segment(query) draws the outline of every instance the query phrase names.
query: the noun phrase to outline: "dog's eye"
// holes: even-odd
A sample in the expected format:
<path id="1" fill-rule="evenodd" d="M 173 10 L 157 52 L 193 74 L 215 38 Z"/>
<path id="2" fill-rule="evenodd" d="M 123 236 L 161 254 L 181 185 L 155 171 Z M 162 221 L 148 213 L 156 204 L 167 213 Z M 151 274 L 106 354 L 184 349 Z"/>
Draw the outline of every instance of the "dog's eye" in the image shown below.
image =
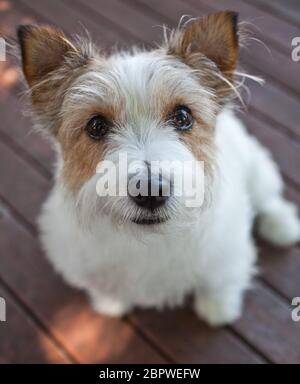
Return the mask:
<path id="1" fill-rule="evenodd" d="M 110 124 L 108 120 L 103 116 L 101 115 L 96 115 L 89 120 L 85 128 L 87 133 L 91 138 L 95 140 L 99 140 L 104 137 L 104 136 L 108 131 Z"/>
<path id="2" fill-rule="evenodd" d="M 189 108 L 184 106 L 177 106 L 173 111 L 170 116 L 170 120 L 175 128 L 179 130 L 188 130 L 192 128 L 193 122 L 193 117 Z"/>

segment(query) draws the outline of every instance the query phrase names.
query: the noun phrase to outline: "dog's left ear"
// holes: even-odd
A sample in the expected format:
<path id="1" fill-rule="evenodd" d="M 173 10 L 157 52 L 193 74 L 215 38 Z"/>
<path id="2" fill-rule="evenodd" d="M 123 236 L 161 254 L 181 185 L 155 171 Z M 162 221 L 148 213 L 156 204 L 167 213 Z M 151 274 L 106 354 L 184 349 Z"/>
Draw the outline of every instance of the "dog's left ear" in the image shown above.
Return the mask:
<path id="1" fill-rule="evenodd" d="M 177 56 L 190 65 L 197 68 L 197 61 L 199 58 L 199 54 L 204 56 L 211 60 L 228 80 L 231 79 L 236 66 L 238 53 L 238 43 L 237 24 L 238 14 L 231 11 L 223 11 L 194 20 L 192 20 L 172 33 L 168 45 L 168 53 Z"/>

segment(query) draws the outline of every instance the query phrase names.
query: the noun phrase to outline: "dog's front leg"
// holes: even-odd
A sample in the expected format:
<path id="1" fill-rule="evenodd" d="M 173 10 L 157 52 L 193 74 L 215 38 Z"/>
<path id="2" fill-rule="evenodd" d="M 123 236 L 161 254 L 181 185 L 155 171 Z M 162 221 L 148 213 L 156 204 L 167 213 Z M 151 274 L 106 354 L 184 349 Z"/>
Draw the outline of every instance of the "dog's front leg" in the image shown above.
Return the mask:
<path id="1" fill-rule="evenodd" d="M 202 288 L 195 291 L 194 304 L 194 309 L 197 315 L 207 322 L 210 326 L 219 326 L 232 323 L 240 317 L 242 312 L 243 300 L 245 290 L 249 287 L 251 279 L 257 270 L 254 265 L 256 260 L 256 250 L 250 235 L 245 239 L 236 239 L 228 248 L 226 252 L 225 248 L 221 256 L 217 255 L 211 255 L 211 263 L 206 274 L 207 278 L 203 283 Z"/>
<path id="2" fill-rule="evenodd" d="M 202 319 L 206 321 L 209 325 L 214 326 L 219 326 L 233 323 L 235 321 L 240 317 L 242 311 L 243 295 L 244 291 L 241 287 L 231 286 L 233 287 L 228 287 L 224 290 L 220 292 L 207 291 L 205 292 L 198 292 L 195 294 L 194 305 L 194 309 L 197 315 Z"/>
<path id="3" fill-rule="evenodd" d="M 130 311 L 131 306 L 120 299 L 101 293 L 99 290 L 93 289 L 94 290 L 89 290 L 89 294 L 94 310 L 99 313 L 105 315 L 115 317 L 120 317 L 124 315 Z"/>

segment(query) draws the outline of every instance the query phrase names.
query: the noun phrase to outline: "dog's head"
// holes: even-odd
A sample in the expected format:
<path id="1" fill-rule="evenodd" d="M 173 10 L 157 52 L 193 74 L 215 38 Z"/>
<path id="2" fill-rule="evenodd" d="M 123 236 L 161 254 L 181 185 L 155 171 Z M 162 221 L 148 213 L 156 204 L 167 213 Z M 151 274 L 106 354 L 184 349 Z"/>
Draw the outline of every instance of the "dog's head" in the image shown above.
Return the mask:
<path id="1" fill-rule="evenodd" d="M 164 222 L 187 222 L 200 210 L 187 206 L 185 193 L 175 193 L 187 173 L 193 180 L 200 169 L 191 164 L 198 161 L 204 162 L 204 203 L 207 199 L 214 175 L 214 127 L 217 114 L 230 97 L 238 50 L 237 25 L 237 14 L 226 11 L 190 21 L 170 32 L 161 47 L 151 51 L 135 50 L 107 55 L 97 51 L 91 44 L 77 40 L 72 42 L 60 31 L 50 27 L 21 26 L 18 33 L 21 49 L 24 75 L 29 86 L 35 124 L 54 138 L 59 148 L 60 160 L 57 178 L 71 195 L 86 220 L 98 218 L 103 213 L 118 221 L 140 224 L 156 224 Z M 116 172 L 110 172 L 117 180 L 113 185 L 128 192 L 121 194 L 113 188 L 115 196 L 99 196 L 99 176 L 96 172 L 97 166 L 109 163 L 116 166 Z M 126 160 L 127 168 L 123 167 Z"/>

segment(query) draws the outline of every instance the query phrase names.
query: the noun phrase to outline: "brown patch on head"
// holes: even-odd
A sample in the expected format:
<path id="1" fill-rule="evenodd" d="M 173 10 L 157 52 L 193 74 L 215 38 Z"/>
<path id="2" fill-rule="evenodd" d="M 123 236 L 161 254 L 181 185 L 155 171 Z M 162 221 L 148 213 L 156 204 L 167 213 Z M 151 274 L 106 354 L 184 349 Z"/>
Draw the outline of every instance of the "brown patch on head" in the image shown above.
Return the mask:
<path id="1" fill-rule="evenodd" d="M 223 11 L 197 19 L 186 24 L 182 27 L 172 32 L 168 44 L 168 53 L 177 56 L 187 64 L 196 69 L 202 70 L 208 80 L 208 85 L 216 89 L 219 94 L 219 98 L 226 96 L 231 91 L 227 84 L 227 91 L 223 90 L 226 85 L 217 80 L 216 75 L 214 79 L 212 68 L 204 59 L 208 59 L 216 65 L 215 71 L 219 71 L 227 80 L 232 81 L 238 57 L 238 43 L 237 22 L 238 14 L 230 11 Z"/>
<path id="2" fill-rule="evenodd" d="M 191 151 L 196 159 L 204 162 L 205 166 L 204 168 L 205 174 L 212 177 L 213 173 L 213 169 L 215 162 L 215 145 L 214 124 L 205 122 L 201 115 L 201 112 L 191 109 L 192 115 L 194 120 L 192 128 L 186 131 L 178 131 L 179 137 Z M 188 105 L 183 97 L 176 97 L 167 101 L 162 111 L 162 119 L 167 122 L 170 116 L 176 107 Z"/>
<path id="3" fill-rule="evenodd" d="M 196 159 L 204 162 L 204 171 L 206 176 L 212 177 L 214 169 L 215 161 L 215 149 L 214 131 L 213 127 L 209 126 L 199 119 L 195 119 L 192 129 L 188 131 L 181 133 L 182 139 L 186 145 L 191 151 Z"/>
<path id="4" fill-rule="evenodd" d="M 190 109 L 194 120 L 193 125 L 191 129 L 186 131 L 179 131 L 179 137 L 191 151 L 197 160 L 205 162 L 205 173 L 211 175 L 213 170 L 215 146 L 214 141 L 214 128 L 213 124 L 206 123 L 201 116 L 201 112 Z M 180 97 L 176 97 L 166 102 L 162 114 L 164 121 L 168 121 L 169 116 L 175 108 L 182 105 L 186 105 L 186 101 Z"/>
<path id="5" fill-rule="evenodd" d="M 78 191 L 82 185 L 95 175 L 97 165 L 103 158 L 105 143 L 104 141 L 94 141 L 88 137 L 85 131 L 81 131 L 79 135 L 74 140 L 64 139 L 60 133 L 58 138 L 62 145 L 64 165 L 63 166 L 63 180 L 70 190 L 74 191 Z"/>
<path id="6" fill-rule="evenodd" d="M 111 108 L 106 108 L 95 105 L 72 117 L 67 117 L 66 120 L 59 129 L 56 139 L 61 145 L 63 160 L 63 182 L 67 185 L 69 189 L 76 192 L 80 189 L 83 184 L 96 174 L 96 168 L 99 162 L 104 159 L 104 152 L 106 148 L 106 136 L 99 140 L 95 140 L 88 136 L 86 129 L 87 124 L 92 117 L 98 115 L 104 116 L 112 127 L 115 119 L 115 110 Z"/>

